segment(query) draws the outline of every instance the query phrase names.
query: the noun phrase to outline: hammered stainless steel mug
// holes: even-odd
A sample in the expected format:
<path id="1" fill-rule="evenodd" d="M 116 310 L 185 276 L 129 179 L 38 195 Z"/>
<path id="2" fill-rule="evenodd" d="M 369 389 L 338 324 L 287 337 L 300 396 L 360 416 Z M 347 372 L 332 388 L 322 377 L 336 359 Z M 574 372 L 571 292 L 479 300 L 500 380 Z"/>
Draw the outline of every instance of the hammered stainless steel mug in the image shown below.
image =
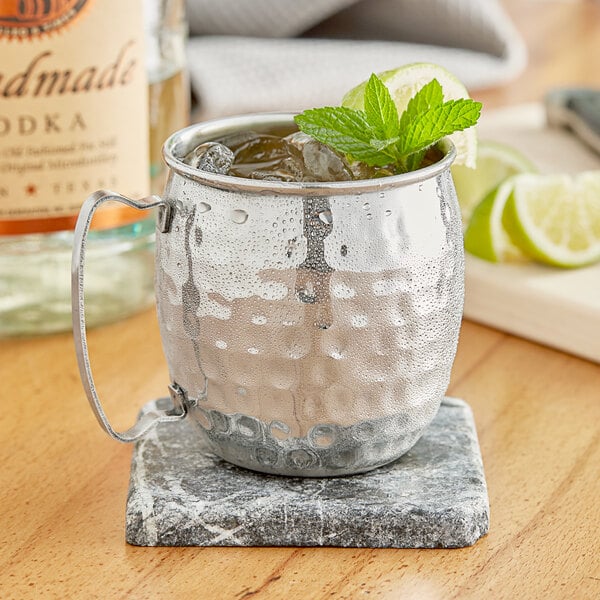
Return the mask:
<path id="1" fill-rule="evenodd" d="M 89 401 L 101 425 L 115 440 L 135 441 L 157 423 L 189 417 L 197 424 L 199 435 L 216 454 L 232 463 L 258 471 L 291 476 L 325 476 L 360 473 L 392 461 L 411 449 L 436 413 L 447 387 L 458 340 L 464 298 L 464 261 L 460 212 L 449 168 L 456 153 L 449 141 L 442 144 L 445 155 L 439 162 L 415 172 L 378 179 L 324 183 L 294 183 L 244 179 L 198 171 L 181 160 L 195 145 L 241 130 L 265 131 L 294 124 L 290 114 L 262 114 L 228 118 L 191 126 L 172 135 L 164 145 L 164 158 L 171 171 L 163 197 L 135 201 L 111 192 L 96 192 L 85 201 L 76 227 L 73 260 L 73 299 L 74 333 L 81 376 Z M 142 209 L 158 207 L 156 242 L 156 300 L 163 347 L 169 369 L 173 409 L 147 414 L 124 434 L 114 431 L 104 414 L 93 382 L 86 342 L 83 288 L 85 241 L 94 210 L 111 199 Z"/>

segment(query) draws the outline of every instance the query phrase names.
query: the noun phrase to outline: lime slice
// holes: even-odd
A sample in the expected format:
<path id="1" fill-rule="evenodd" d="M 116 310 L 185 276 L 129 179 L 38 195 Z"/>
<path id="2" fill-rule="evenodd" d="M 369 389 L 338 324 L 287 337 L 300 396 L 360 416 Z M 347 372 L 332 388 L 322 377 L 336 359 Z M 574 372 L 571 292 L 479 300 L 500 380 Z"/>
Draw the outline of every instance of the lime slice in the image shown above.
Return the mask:
<path id="1" fill-rule="evenodd" d="M 430 63 L 412 63 L 390 71 L 380 72 L 378 76 L 389 90 L 400 115 L 405 110 L 411 97 L 420 89 L 434 78 L 438 80 L 443 90 L 445 101 L 470 97 L 464 85 L 452 74 L 441 66 Z M 471 168 L 475 168 L 477 152 L 477 136 L 475 127 L 457 132 L 449 136 L 456 149 L 457 153 L 455 164 L 463 164 Z M 343 106 L 360 110 L 364 109 L 364 94 L 367 83 L 367 80 L 348 92 L 341 101 Z"/>
<path id="2" fill-rule="evenodd" d="M 496 142 L 480 140 L 477 150 L 477 164 L 475 169 L 468 168 L 467 166 L 454 164 L 451 169 L 463 218 L 463 223 L 467 225 L 476 206 L 494 189 L 509 176 L 524 172 L 537 172 L 535 165 L 520 152 L 509 146 Z"/>
<path id="3" fill-rule="evenodd" d="M 511 177 L 489 192 L 481 202 L 476 206 L 464 235 L 465 249 L 471 254 L 492 262 L 513 261 L 529 260 L 518 247 L 514 245 L 502 224 L 502 216 L 507 201 L 513 189 L 513 181 Z"/>
<path id="4" fill-rule="evenodd" d="M 564 175 L 548 175 L 524 174 L 513 177 L 513 189 L 508 198 L 503 214 L 502 221 L 513 242 L 524 252 L 539 261 L 561 267 L 578 267 L 600 260 L 600 171 L 580 173 L 576 176 Z"/>

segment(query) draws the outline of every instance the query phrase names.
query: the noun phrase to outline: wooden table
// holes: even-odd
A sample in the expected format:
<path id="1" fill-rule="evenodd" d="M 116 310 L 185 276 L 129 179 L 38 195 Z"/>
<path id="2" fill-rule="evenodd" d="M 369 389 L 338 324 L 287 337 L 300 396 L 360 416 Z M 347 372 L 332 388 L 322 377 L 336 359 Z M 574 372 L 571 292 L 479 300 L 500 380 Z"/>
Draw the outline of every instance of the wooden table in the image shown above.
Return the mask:
<path id="1" fill-rule="evenodd" d="M 97 425 L 82 393 L 69 334 L 0 343 L 0 376 L 3 388 L 0 427 L 2 441 L 0 598 L 224 598 L 416 598 L 567 598 L 576 600 L 600 597 L 599 480 L 600 366 L 469 322 L 464 323 L 449 393 L 467 399 L 474 409 L 488 482 L 491 505 L 491 532 L 473 547 L 459 550 L 408 550 L 257 548 L 136 548 L 124 542 L 124 514 L 131 448 L 111 441 Z M 510 0 L 507 5 L 531 47 L 531 62 L 526 74 L 505 87 L 476 95 L 489 106 L 538 99 L 549 84 L 597 84 L 600 71 L 600 3 Z M 117 427 L 128 426 L 143 401 L 166 393 L 167 371 L 161 352 L 154 311 L 147 311 L 129 320 L 93 331 L 89 336 L 97 382 Z"/>

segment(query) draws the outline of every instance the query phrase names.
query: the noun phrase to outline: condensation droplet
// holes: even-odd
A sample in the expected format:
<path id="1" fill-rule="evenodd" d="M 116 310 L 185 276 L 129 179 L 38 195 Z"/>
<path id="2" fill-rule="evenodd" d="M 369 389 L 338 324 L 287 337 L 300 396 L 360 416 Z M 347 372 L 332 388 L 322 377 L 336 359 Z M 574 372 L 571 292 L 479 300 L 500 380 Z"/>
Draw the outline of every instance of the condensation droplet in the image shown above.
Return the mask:
<path id="1" fill-rule="evenodd" d="M 198 206 L 198 212 L 201 213 L 205 213 L 211 210 L 211 205 L 207 203 L 203 202 L 199 202 L 197 206 Z"/>
<path id="2" fill-rule="evenodd" d="M 369 210 L 370 208 L 370 204 L 366 202 L 364 203 L 362 208 L 365 210 Z"/>
<path id="3" fill-rule="evenodd" d="M 255 355 L 259 353 L 259 349 L 254 347 L 250 347 L 249 349 L 248 347 L 248 353 Z"/>
<path id="4" fill-rule="evenodd" d="M 332 224 L 333 220 L 333 217 L 331 211 L 332 210 L 326 209 L 319 212 L 319 218 L 323 223 L 328 225 Z"/>
<path id="5" fill-rule="evenodd" d="M 243 224 L 247 221 L 248 217 L 248 213 L 245 211 L 241 209 L 234 209 L 231 213 L 231 219 L 234 223 L 239 224 Z"/>
<path id="6" fill-rule="evenodd" d="M 262 325 L 266 323 L 267 322 L 267 318 L 263 315 L 253 315 L 251 319 L 252 323 L 258 325 Z"/>
<path id="7" fill-rule="evenodd" d="M 371 213 L 367 213 L 366 216 L 366 217 L 368 220 L 372 220 L 372 215 Z"/>
<path id="8" fill-rule="evenodd" d="M 292 258 L 292 254 L 294 253 L 294 249 L 296 248 L 296 238 L 294 238 L 290 240 L 289 239 L 285 248 L 285 254 L 288 258 Z"/>
<path id="9" fill-rule="evenodd" d="M 227 344 L 225 341 L 221 340 L 216 340 L 215 342 L 215 346 L 220 349 L 225 349 L 227 348 Z"/>
<path id="10" fill-rule="evenodd" d="M 392 211 L 388 209 L 386 210 L 385 211 L 385 216 L 391 216 L 392 212 Z"/>

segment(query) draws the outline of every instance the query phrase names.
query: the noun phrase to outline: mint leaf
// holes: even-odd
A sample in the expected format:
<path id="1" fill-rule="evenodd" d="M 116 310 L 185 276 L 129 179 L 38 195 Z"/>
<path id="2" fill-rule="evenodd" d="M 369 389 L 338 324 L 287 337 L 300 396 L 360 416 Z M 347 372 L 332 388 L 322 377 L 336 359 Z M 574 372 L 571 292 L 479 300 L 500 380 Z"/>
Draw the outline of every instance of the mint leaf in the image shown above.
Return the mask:
<path id="1" fill-rule="evenodd" d="M 409 123 L 403 132 L 397 147 L 398 152 L 402 155 L 407 155 L 427 148 L 443 138 L 457 131 L 463 130 L 475 125 L 480 115 L 481 103 L 468 99 L 461 99 L 446 102 L 440 105 L 429 109 L 421 113 Z"/>
<path id="2" fill-rule="evenodd" d="M 365 93 L 364 106 L 367 119 L 379 139 L 386 140 L 397 136 L 400 127 L 399 122 L 398 112 L 388 89 L 376 75 L 372 74 L 365 89 Z"/>
<path id="3" fill-rule="evenodd" d="M 373 166 L 384 166 L 394 161 L 394 154 L 381 151 L 370 143 L 376 136 L 365 112 L 342 107 L 324 107 L 305 111 L 294 118 L 296 123 L 301 130 L 321 142 L 360 161 Z"/>
<path id="4" fill-rule="evenodd" d="M 442 88 L 436 78 L 425 85 L 410 99 L 408 104 L 400 119 L 400 130 L 403 131 L 407 129 L 410 123 L 423 113 L 442 104 L 444 100 Z"/>
<path id="5" fill-rule="evenodd" d="M 439 83 L 435 78 L 425 85 L 410 99 L 406 109 L 402 114 L 400 120 L 400 128 L 403 133 L 410 126 L 411 122 L 415 120 L 423 113 L 431 109 L 442 105 L 444 100 L 442 87 Z M 418 169 L 422 162 L 427 149 L 422 149 L 418 151 L 410 153 L 401 161 L 407 171 L 412 171 Z"/>
<path id="6" fill-rule="evenodd" d="M 370 166 L 386 167 L 385 174 L 404 172 L 419 169 L 428 148 L 445 137 L 475 125 L 480 114 L 482 104 L 469 99 L 444 101 L 442 87 L 436 79 L 423 86 L 410 100 L 405 110 L 400 117 L 389 90 L 374 73 L 366 84 L 364 95 L 364 110 L 356 110 L 345 107 L 326 107 L 307 110 L 294 118 L 300 130 L 345 155 L 350 160 L 358 160 Z"/>

